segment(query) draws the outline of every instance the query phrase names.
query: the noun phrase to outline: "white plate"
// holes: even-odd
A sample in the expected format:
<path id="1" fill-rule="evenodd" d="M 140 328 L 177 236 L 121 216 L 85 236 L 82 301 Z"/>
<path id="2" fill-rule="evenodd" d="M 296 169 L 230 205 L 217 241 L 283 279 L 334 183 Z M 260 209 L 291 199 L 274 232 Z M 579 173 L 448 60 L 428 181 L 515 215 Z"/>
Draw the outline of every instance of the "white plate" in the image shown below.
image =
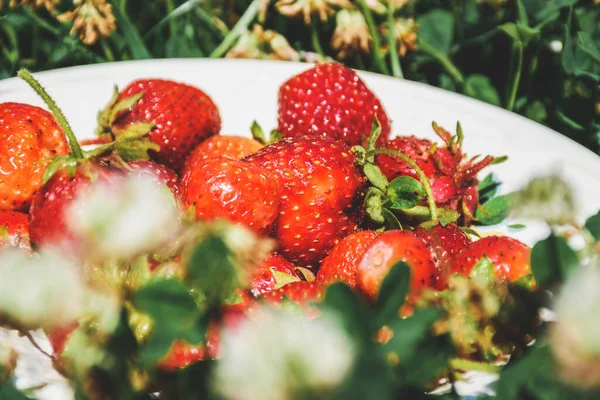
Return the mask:
<path id="1" fill-rule="evenodd" d="M 497 107 L 466 97 L 425 85 L 369 73 L 358 73 L 380 99 L 393 122 L 393 133 L 410 134 L 437 139 L 431 128 L 433 119 L 452 132 L 459 119 L 466 134 L 464 147 L 468 154 L 509 155 L 509 162 L 490 168 L 504 184 L 501 191 L 507 192 L 517 189 L 535 175 L 559 172 L 573 185 L 581 219 L 598 211 L 600 204 L 600 157 L 573 141 L 541 125 Z M 126 62 L 70 68 L 35 74 L 61 107 L 70 121 L 78 138 L 88 138 L 93 136 L 97 111 L 105 106 L 111 96 L 114 84 L 123 87 L 136 78 L 149 77 L 173 79 L 197 86 L 211 96 L 218 106 L 223 120 L 223 132 L 230 134 L 249 135 L 249 128 L 253 120 L 257 120 L 266 130 L 276 126 L 278 88 L 287 78 L 311 67 L 307 64 L 246 60 L 204 60 L 179 59 Z M 11 78 L 0 82 L 0 102 L 13 101 L 29 103 L 44 106 L 41 100 L 22 80 Z M 529 223 L 527 229 L 509 233 L 531 245 L 547 234 L 543 225 Z"/>

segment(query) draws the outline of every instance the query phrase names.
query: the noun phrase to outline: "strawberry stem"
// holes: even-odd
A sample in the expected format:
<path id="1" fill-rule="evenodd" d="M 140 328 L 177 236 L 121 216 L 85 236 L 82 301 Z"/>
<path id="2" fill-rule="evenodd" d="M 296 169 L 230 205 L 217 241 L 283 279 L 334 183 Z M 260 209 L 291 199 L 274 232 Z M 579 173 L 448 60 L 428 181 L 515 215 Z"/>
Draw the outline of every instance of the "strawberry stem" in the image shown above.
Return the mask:
<path id="1" fill-rule="evenodd" d="M 437 222 L 438 216 L 437 209 L 431 186 L 427 177 L 420 167 L 411 159 L 404 154 L 395 150 L 389 149 L 375 149 L 367 152 L 366 157 L 368 159 L 373 156 L 379 154 L 383 154 L 396 157 L 402 159 L 412 167 L 420 178 L 419 180 L 425 189 L 428 199 L 428 204 L 432 220 Z"/>
<path id="2" fill-rule="evenodd" d="M 66 135 L 71 148 L 71 155 L 78 159 L 83 159 L 83 152 L 64 114 L 55 102 L 41 85 L 32 75 L 30 71 L 26 69 L 20 69 L 17 74 L 17 76 L 26 81 L 30 86 L 44 101 L 54 116 Z"/>

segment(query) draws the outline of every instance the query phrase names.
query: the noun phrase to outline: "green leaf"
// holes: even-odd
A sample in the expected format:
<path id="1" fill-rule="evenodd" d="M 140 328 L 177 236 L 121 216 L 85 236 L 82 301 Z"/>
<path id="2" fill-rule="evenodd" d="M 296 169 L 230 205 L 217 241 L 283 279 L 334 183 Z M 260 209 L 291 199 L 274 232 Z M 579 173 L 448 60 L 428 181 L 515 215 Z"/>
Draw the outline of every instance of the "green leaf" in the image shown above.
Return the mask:
<path id="1" fill-rule="evenodd" d="M 342 320 L 347 332 L 357 336 L 359 342 L 368 343 L 371 341 L 372 329 L 370 322 L 371 317 L 370 312 L 365 302 L 360 298 L 346 285 L 342 283 L 335 283 L 327 288 L 326 294 L 323 301 L 314 305 L 324 311 L 334 311 Z"/>
<path id="2" fill-rule="evenodd" d="M 473 268 L 470 274 L 470 278 L 474 281 L 484 286 L 488 286 L 492 285 L 496 281 L 495 276 L 495 266 L 487 256 L 484 256 Z"/>
<path id="3" fill-rule="evenodd" d="M 389 183 L 387 178 L 381 171 L 379 167 L 373 163 L 367 162 L 363 167 L 363 171 L 365 175 L 368 179 L 371 184 L 375 187 L 383 192 L 385 192 L 387 188 Z"/>
<path id="4" fill-rule="evenodd" d="M 564 238 L 550 233 L 550 236 L 534 245 L 531 252 L 531 268 L 534 276 L 540 287 L 545 288 L 564 282 L 569 275 L 579 266 L 579 261 L 576 253 L 568 244 Z"/>
<path id="5" fill-rule="evenodd" d="M 386 208 L 382 209 L 382 214 L 385 221 L 385 225 L 387 229 L 388 230 L 392 230 L 397 229 L 399 230 L 403 229 L 402 225 L 394 213 L 390 210 Z"/>
<path id="6" fill-rule="evenodd" d="M 498 27 L 498 29 L 505 33 L 515 41 L 519 42 L 525 45 L 531 40 L 539 35 L 540 31 L 534 28 L 531 28 L 527 26 L 516 23 L 510 22 L 511 23 L 506 23 Z"/>
<path id="7" fill-rule="evenodd" d="M 383 224 L 385 221 L 383 213 L 384 193 L 380 190 L 374 187 L 369 188 L 365 197 L 364 203 L 365 211 L 373 221 L 379 224 Z"/>
<path id="8" fill-rule="evenodd" d="M 212 232 L 200 243 L 192 250 L 187 262 L 188 268 L 187 280 L 194 288 L 204 294 L 207 300 L 210 305 L 218 305 L 242 285 L 241 280 L 241 272 L 238 267 L 234 262 L 233 254 L 223 238 Z"/>
<path id="9" fill-rule="evenodd" d="M 269 142 L 262 127 L 260 126 L 256 120 L 254 120 L 250 128 L 252 135 L 253 138 L 262 144 L 266 145 Z"/>
<path id="10" fill-rule="evenodd" d="M 408 385 L 418 387 L 422 387 L 441 375 L 448 370 L 450 360 L 455 354 L 452 340 L 449 334 L 445 334 L 438 336 L 425 336 L 425 340 L 422 341 L 418 347 L 415 355 L 407 365 L 407 367 L 402 369 L 401 376 Z"/>
<path id="11" fill-rule="evenodd" d="M 478 188 L 479 196 L 479 200 L 482 204 L 488 201 L 495 196 L 497 190 L 501 183 L 496 179 L 492 173 L 490 173 L 479 183 Z"/>
<path id="12" fill-rule="evenodd" d="M 369 138 L 367 149 L 368 152 L 375 150 L 377 141 L 381 133 L 382 129 L 380 122 L 375 114 L 373 121 L 372 129 Z"/>
<path id="13" fill-rule="evenodd" d="M 123 129 L 121 129 L 115 132 L 115 135 L 118 141 L 126 141 L 141 138 L 149 134 L 156 124 L 152 122 L 136 122 L 128 125 Z"/>
<path id="14" fill-rule="evenodd" d="M 512 224 L 508 225 L 508 228 L 516 230 L 521 230 L 526 228 L 526 225 L 522 224 Z"/>
<path id="15" fill-rule="evenodd" d="M 417 18 L 417 22 L 420 26 L 419 33 L 419 39 L 427 43 L 443 53 L 448 53 L 450 47 L 453 42 L 454 30 L 454 18 L 451 12 L 440 9 L 435 9 Z"/>
<path id="16" fill-rule="evenodd" d="M 548 116 L 547 112 L 546 107 L 542 102 L 538 101 L 534 101 L 534 102 L 527 105 L 524 111 L 524 115 L 529 118 L 533 120 L 538 122 L 542 122 L 546 121 Z"/>
<path id="17" fill-rule="evenodd" d="M 145 44 L 136 27 L 129 18 L 129 16 L 118 5 L 112 8 L 112 9 L 118 22 L 117 25 L 122 29 L 125 42 L 129 48 L 133 59 L 148 59 L 152 57 Z"/>
<path id="18" fill-rule="evenodd" d="M 392 181 L 387 188 L 387 201 L 391 209 L 409 209 L 421 203 L 427 199 L 427 192 L 421 183 L 417 180 L 408 176 L 401 176 Z"/>
<path id="19" fill-rule="evenodd" d="M 393 333 L 392 337 L 383 347 L 384 355 L 389 352 L 393 352 L 398 356 L 400 360 L 408 360 L 415 355 L 418 343 L 427 337 L 433 323 L 441 317 L 442 313 L 441 309 L 429 308 L 422 308 L 415 311 L 412 316 L 405 319 L 398 319 L 393 321 L 389 326 Z"/>
<path id="20" fill-rule="evenodd" d="M 144 364 L 152 364 L 164 356 L 174 341 L 182 339 L 191 344 L 198 344 L 204 341 L 207 325 L 204 319 L 204 315 L 200 312 L 194 299 L 185 286 L 179 281 L 175 279 L 157 279 L 143 286 L 133 294 L 133 303 L 136 308 L 152 317 L 154 321 L 150 337 L 141 350 L 140 361 Z"/>
<path id="21" fill-rule="evenodd" d="M 493 85 L 491 81 L 487 76 L 476 74 L 468 76 L 465 83 L 464 93 L 467 95 L 494 105 L 500 106 L 501 102 L 500 97 L 496 89 Z"/>
<path id="22" fill-rule="evenodd" d="M 378 295 L 376 307 L 376 326 L 389 325 L 390 321 L 399 318 L 399 312 L 400 308 L 404 303 L 408 293 L 411 276 L 411 272 L 409 266 L 404 262 L 398 262 L 391 268 L 383 281 Z"/>
<path id="23" fill-rule="evenodd" d="M 597 241 L 600 241 L 600 210 L 597 214 L 587 219 L 585 223 L 585 227 L 592 235 Z"/>
<path id="24" fill-rule="evenodd" d="M 110 109 L 108 116 L 108 122 L 109 126 L 112 126 L 117 118 L 123 111 L 130 110 L 143 96 L 145 92 L 139 92 L 118 102 L 113 105 Z"/>
<path id="25" fill-rule="evenodd" d="M 487 201 L 476 209 L 475 215 L 476 221 L 479 224 L 488 226 L 498 224 L 508 217 L 510 210 L 511 203 L 510 202 L 510 195 L 500 195 L 502 196 L 497 196 Z"/>
<path id="26" fill-rule="evenodd" d="M 591 56 L 598 62 L 600 62 L 600 51 L 596 45 L 594 38 L 592 37 L 590 33 L 584 31 L 580 31 L 577 33 L 578 37 L 578 43 L 577 41 L 578 46 Z"/>
<path id="27" fill-rule="evenodd" d="M 159 151 L 161 146 L 147 138 L 140 139 L 119 141 L 115 143 L 114 150 L 125 162 L 137 160 L 149 160 L 150 158 L 149 151 Z"/>
<path id="28" fill-rule="evenodd" d="M 448 224 L 456 222 L 460 217 L 460 214 L 456 211 L 451 209 L 439 208 L 438 209 L 438 217 L 441 225 L 444 226 L 448 225 Z"/>

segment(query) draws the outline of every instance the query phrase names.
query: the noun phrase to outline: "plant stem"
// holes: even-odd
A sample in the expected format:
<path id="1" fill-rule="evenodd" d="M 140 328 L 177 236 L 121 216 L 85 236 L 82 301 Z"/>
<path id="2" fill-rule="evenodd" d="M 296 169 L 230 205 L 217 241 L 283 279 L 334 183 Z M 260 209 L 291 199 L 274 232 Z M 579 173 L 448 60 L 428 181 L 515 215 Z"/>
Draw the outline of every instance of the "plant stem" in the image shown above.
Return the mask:
<path id="1" fill-rule="evenodd" d="M 450 360 L 450 366 L 455 369 L 458 369 L 466 371 L 476 371 L 490 373 L 497 373 L 502 369 L 494 364 L 489 363 L 479 362 L 463 359 L 456 358 Z"/>
<path id="2" fill-rule="evenodd" d="M 390 58 L 392 70 L 392 75 L 398 78 L 403 79 L 403 73 L 401 67 L 397 46 L 395 31 L 394 8 L 392 2 L 388 2 L 388 6 L 387 21 L 389 33 L 388 38 L 390 49 Z"/>
<path id="3" fill-rule="evenodd" d="M 318 22 L 316 18 L 311 18 L 311 40 L 314 51 L 320 56 L 324 59 L 325 58 L 325 54 L 322 48 L 319 37 L 318 24 Z"/>
<path id="4" fill-rule="evenodd" d="M 432 220 L 437 221 L 438 217 L 437 209 L 432 191 L 431 186 L 427 177 L 424 173 L 422 169 L 411 159 L 406 155 L 402 153 L 395 150 L 389 149 L 376 149 L 366 153 L 365 157 L 368 159 L 373 156 L 379 154 L 383 154 L 393 156 L 401 159 L 410 165 L 415 171 L 419 177 L 421 183 L 425 189 L 428 199 L 428 204 Z"/>
<path id="5" fill-rule="evenodd" d="M 390 73 L 388 68 L 385 62 L 381 49 L 380 39 L 374 19 L 372 13 L 370 9 L 364 0 L 356 0 L 364 16 L 372 38 L 373 44 L 373 51 L 374 61 L 378 69 L 384 74 L 389 75 Z"/>
<path id="6" fill-rule="evenodd" d="M 515 41 L 513 48 L 513 58 L 516 58 L 512 68 L 512 81 L 509 87 L 509 91 L 507 101 L 505 108 L 510 111 L 514 109 L 516 98 L 521 76 L 521 72 L 523 60 L 523 44 L 519 41 Z"/>
<path id="7" fill-rule="evenodd" d="M 32 88 L 44 101 L 60 125 L 68 139 L 71 149 L 71 155 L 78 159 L 83 159 L 83 153 L 79 144 L 64 114 L 55 102 L 41 85 L 32 75 L 30 71 L 26 69 L 22 69 L 18 71 L 17 75 L 28 83 Z"/>
<path id="8" fill-rule="evenodd" d="M 228 33 L 220 44 L 213 51 L 209 56 L 209 58 L 218 58 L 224 55 L 243 32 L 247 29 L 249 24 L 253 21 L 257 14 L 262 0 L 254 0 L 252 2 L 238 21 L 232 30 Z"/>
<path id="9" fill-rule="evenodd" d="M 177 32 L 177 25 L 176 25 L 174 20 L 170 18 L 168 22 L 169 26 L 169 33 L 171 37 L 175 36 Z M 173 1 L 174 0 L 166 0 L 166 3 L 167 15 L 170 15 L 175 9 L 175 5 Z"/>
<path id="10" fill-rule="evenodd" d="M 105 39 L 101 39 L 100 42 L 102 48 L 106 59 L 111 62 L 116 60 L 113 53 L 109 45 Z"/>
<path id="11" fill-rule="evenodd" d="M 458 86 L 462 87 L 464 83 L 464 78 L 462 74 L 455 65 L 451 61 L 446 54 L 444 54 L 437 49 L 426 42 L 420 40 L 419 45 L 419 49 L 426 54 L 430 55 L 433 58 L 438 62 L 453 79 L 457 84 Z"/>

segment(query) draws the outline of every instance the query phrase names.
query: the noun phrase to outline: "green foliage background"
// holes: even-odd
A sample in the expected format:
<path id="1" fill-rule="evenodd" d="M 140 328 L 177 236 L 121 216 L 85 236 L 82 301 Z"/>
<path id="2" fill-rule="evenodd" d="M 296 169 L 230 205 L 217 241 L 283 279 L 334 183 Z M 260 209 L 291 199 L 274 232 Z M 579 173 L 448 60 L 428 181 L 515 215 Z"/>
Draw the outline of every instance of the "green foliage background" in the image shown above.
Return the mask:
<path id="1" fill-rule="evenodd" d="M 371 18 L 380 43 L 371 47 L 371 55 L 356 54 L 340 60 L 352 67 L 399 76 L 465 94 L 514 111 L 563 133 L 600 154 L 600 4 L 592 0 L 414 0 L 390 15 L 373 13 L 366 6 L 365 0 L 351 0 L 352 5 Z M 32 10 L 29 6 L 9 8 L 6 3 L 0 11 L 0 78 L 12 77 L 21 66 L 37 71 L 74 65 L 136 59 L 172 57 L 221 57 L 257 19 L 256 12 L 262 0 L 111 0 L 118 30 L 91 46 L 86 46 L 75 36 L 70 35 L 71 23 L 57 21 L 55 16 L 73 7 L 71 1 L 61 0 L 52 16 L 44 9 Z M 321 51 L 322 55 L 336 59 L 336 51 L 330 45 L 336 22 L 335 15 L 307 26 L 301 18 L 290 18 L 279 13 L 274 1 L 270 1 L 263 27 L 281 33 L 296 51 Z M 418 25 L 418 50 L 399 59 L 390 50 L 390 38 L 386 33 L 386 25 L 396 19 L 414 17 Z"/>

